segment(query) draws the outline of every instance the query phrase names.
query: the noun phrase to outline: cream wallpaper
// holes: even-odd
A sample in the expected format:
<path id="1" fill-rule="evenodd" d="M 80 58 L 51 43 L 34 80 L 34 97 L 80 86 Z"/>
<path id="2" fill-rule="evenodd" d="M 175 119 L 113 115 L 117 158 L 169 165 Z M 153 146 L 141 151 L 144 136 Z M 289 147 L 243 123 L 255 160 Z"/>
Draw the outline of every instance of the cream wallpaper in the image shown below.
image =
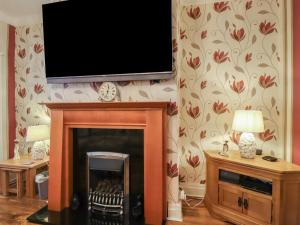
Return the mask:
<path id="1" fill-rule="evenodd" d="M 274 0 L 233 0 L 231 1 L 211 1 L 207 4 L 188 4 L 180 5 L 178 18 L 180 36 L 177 41 L 180 54 L 178 58 L 178 92 L 179 124 L 180 180 L 183 186 L 191 184 L 205 184 L 205 166 L 203 150 L 211 149 L 220 150 L 225 140 L 229 140 L 229 150 L 238 149 L 237 143 L 239 139 L 240 133 L 235 133 L 230 129 L 234 111 L 238 109 L 251 109 L 262 110 L 264 116 L 265 132 L 256 135 L 258 148 L 262 148 L 264 153 L 273 154 L 280 157 L 284 157 L 285 79 L 285 65 L 284 42 L 285 33 L 284 18 L 284 1 Z"/>
<path id="2" fill-rule="evenodd" d="M 237 149 L 237 144 L 240 134 L 232 132 L 231 125 L 233 114 L 236 109 L 256 109 L 264 111 L 265 132 L 257 135 L 258 147 L 262 148 L 265 153 L 271 153 L 282 158 L 284 146 L 285 91 L 284 18 L 284 9 L 283 0 L 259 0 L 247 1 L 243 0 L 219 1 L 195 1 L 179 5 L 173 0 L 173 38 L 174 69 L 177 79 L 166 81 L 148 81 L 118 82 L 119 101 L 169 101 L 168 116 L 169 125 L 168 134 L 167 185 L 169 202 L 178 202 L 178 179 L 184 184 L 205 184 L 205 166 L 203 150 L 208 149 L 221 149 L 224 141 L 228 138 L 230 150 Z M 41 24 L 27 27 L 18 27 L 16 31 L 16 99 L 17 137 L 21 142 L 25 153 L 30 150 L 30 144 L 25 142 L 27 127 L 31 125 L 46 123 L 49 119 L 49 110 L 37 104 L 43 102 L 75 102 L 100 101 L 98 91 L 100 83 L 93 83 L 50 85 L 46 84 L 45 74 L 43 37 Z"/>

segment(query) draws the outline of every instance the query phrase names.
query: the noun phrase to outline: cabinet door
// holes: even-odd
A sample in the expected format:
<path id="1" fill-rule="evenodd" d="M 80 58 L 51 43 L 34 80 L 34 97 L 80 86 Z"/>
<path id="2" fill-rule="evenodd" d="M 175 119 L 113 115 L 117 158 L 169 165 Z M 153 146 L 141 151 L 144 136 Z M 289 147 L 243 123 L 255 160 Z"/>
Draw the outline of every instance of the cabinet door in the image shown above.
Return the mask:
<path id="1" fill-rule="evenodd" d="M 219 183 L 219 204 L 227 208 L 229 208 L 236 211 L 242 212 L 243 201 L 242 196 L 243 198 L 243 192 L 237 187 L 233 185 L 229 185 L 224 183 Z"/>
<path id="2" fill-rule="evenodd" d="M 272 207 L 272 200 L 271 196 L 268 196 L 261 194 L 252 193 L 248 192 L 244 192 L 243 195 L 243 213 L 250 217 L 251 217 L 266 223 L 271 223 Z"/>

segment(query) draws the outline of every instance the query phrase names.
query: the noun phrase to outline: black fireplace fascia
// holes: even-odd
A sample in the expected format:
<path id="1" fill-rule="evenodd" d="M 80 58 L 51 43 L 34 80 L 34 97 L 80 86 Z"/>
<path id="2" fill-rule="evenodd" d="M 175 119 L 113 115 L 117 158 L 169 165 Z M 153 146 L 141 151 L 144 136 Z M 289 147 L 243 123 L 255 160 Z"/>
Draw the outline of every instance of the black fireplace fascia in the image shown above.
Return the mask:
<path id="1" fill-rule="evenodd" d="M 88 193 L 86 176 L 87 158 L 87 153 L 96 152 L 111 152 L 123 154 L 128 154 L 130 159 L 129 185 L 130 189 L 130 212 L 136 214 L 140 213 L 134 211 L 137 205 L 143 204 L 144 188 L 144 133 L 142 129 L 119 129 L 77 128 L 73 130 L 73 193 L 78 196 L 80 203 L 80 208 L 85 210 L 88 206 L 87 198 L 86 197 Z M 141 212 L 142 216 L 143 212 Z"/>

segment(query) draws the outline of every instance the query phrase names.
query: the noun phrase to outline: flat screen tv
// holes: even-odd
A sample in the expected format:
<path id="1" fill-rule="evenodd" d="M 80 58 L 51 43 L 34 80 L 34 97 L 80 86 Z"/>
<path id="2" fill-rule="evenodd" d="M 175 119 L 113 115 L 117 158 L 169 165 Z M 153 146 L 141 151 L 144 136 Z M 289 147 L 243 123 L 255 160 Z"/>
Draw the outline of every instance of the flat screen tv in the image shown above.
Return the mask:
<path id="1" fill-rule="evenodd" d="M 43 5 L 43 21 L 45 56 L 46 75 L 48 83 L 90 82 L 97 81 L 153 80 L 154 79 L 168 79 L 172 77 L 172 41 L 171 0 L 150 0 L 146 1 L 134 0 L 109 0 L 99 1 L 95 0 L 87 1 L 74 1 L 70 0 L 53 3 Z"/>

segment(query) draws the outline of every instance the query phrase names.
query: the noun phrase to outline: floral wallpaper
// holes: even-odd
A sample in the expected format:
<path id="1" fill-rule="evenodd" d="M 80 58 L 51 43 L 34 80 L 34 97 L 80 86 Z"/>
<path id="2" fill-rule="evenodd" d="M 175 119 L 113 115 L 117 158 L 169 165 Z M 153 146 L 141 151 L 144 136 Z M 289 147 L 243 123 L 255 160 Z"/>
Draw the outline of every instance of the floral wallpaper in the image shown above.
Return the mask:
<path id="1" fill-rule="evenodd" d="M 284 71 L 285 67 L 284 42 L 284 0 L 263 0 L 201 1 L 197 0 L 181 1 L 173 0 L 173 54 L 175 79 L 167 81 L 143 81 L 117 82 L 119 96 L 117 101 L 169 101 L 168 114 L 168 134 L 167 185 L 169 202 L 178 202 L 178 195 L 179 179 L 182 184 L 205 184 L 205 163 L 203 150 L 210 149 L 220 150 L 225 140 L 229 140 L 229 150 L 236 150 L 240 134 L 231 130 L 231 123 L 235 109 L 255 109 L 263 111 L 265 126 L 265 132 L 256 135 L 258 147 L 263 149 L 264 153 L 269 153 L 280 157 L 284 156 L 285 78 Z M 50 85 L 46 84 L 42 25 L 18 27 L 16 31 L 16 102 L 17 136 L 25 153 L 30 150 L 31 145 L 25 141 L 28 126 L 49 123 L 49 110 L 37 103 L 46 102 L 100 102 L 98 91 L 101 83 L 86 83 Z"/>
<path id="2" fill-rule="evenodd" d="M 231 127 L 234 111 L 238 109 L 249 109 L 262 110 L 264 116 L 265 132 L 256 135 L 258 148 L 262 148 L 264 153 L 284 157 L 284 136 L 285 98 L 284 94 L 285 90 L 284 19 L 284 1 L 276 0 L 233 0 L 231 1 L 211 1 L 207 4 L 196 3 L 192 4 L 182 4 L 179 8 L 179 36 L 176 41 L 180 55 L 177 62 L 178 70 L 178 92 L 179 128 L 180 180 L 181 184 L 205 184 L 205 163 L 203 150 L 221 150 L 225 140 L 229 140 L 229 150 L 237 150 L 240 133 L 232 132 Z"/>

